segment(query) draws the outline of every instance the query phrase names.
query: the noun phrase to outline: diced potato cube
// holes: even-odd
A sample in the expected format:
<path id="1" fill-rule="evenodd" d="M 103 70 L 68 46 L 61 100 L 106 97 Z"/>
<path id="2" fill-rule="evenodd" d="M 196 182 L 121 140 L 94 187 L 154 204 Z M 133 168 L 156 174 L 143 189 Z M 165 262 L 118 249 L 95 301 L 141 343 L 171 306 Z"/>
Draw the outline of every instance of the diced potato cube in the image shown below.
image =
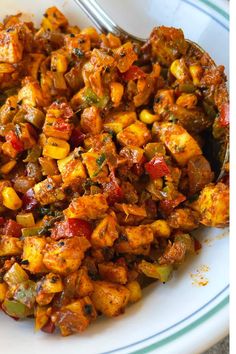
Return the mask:
<path id="1" fill-rule="evenodd" d="M 117 138 L 118 142 L 122 145 L 124 146 L 131 145 L 140 147 L 147 143 L 151 138 L 151 134 L 145 124 L 139 121 L 138 121 L 133 124 L 132 124 L 120 132 L 118 133 Z"/>
<path id="2" fill-rule="evenodd" d="M 39 162 L 41 166 L 42 170 L 42 174 L 47 176 L 51 176 L 59 174 L 56 161 L 54 159 L 47 157 L 40 157 L 39 160 Z"/>
<path id="3" fill-rule="evenodd" d="M 118 238 L 117 222 L 114 216 L 112 215 L 107 215 L 96 227 L 93 232 L 91 236 L 91 242 L 94 247 L 109 247 L 113 246 L 114 241 Z"/>
<path id="4" fill-rule="evenodd" d="M 133 63 L 137 58 L 137 55 L 134 50 L 133 45 L 131 42 L 127 42 L 115 50 L 115 57 L 117 61 L 117 66 L 120 72 L 122 73 L 128 70 Z"/>
<path id="5" fill-rule="evenodd" d="M 102 130 L 102 125 L 103 127 L 102 120 L 102 119 L 100 115 L 98 107 L 92 106 L 88 108 L 85 108 L 81 116 L 81 122 L 80 120 L 82 130 L 86 133 L 94 134 L 99 134 Z"/>
<path id="6" fill-rule="evenodd" d="M 84 34 L 88 35 L 91 40 L 92 41 L 97 42 L 99 39 L 99 35 L 97 31 L 94 27 L 85 27 L 87 28 L 83 28 L 80 33 L 83 34 Z"/>
<path id="7" fill-rule="evenodd" d="M 31 236 L 29 237 L 25 237 L 23 245 L 22 263 L 22 267 L 27 270 L 34 274 L 45 272 L 47 271 L 47 269 L 44 264 L 43 261 L 43 251 L 45 247 L 46 243 L 45 237 L 41 237 Z"/>
<path id="8" fill-rule="evenodd" d="M 84 256 L 84 252 L 82 251 L 80 242 L 79 237 L 73 237 L 68 239 L 63 239 L 57 242 L 53 241 L 47 244 L 45 248 L 44 254 L 43 261 L 46 267 L 53 272 L 65 275 L 78 269 Z"/>
<path id="9" fill-rule="evenodd" d="M 93 304 L 88 296 L 81 299 L 75 300 L 75 301 L 61 308 L 52 315 L 52 320 L 60 329 L 62 336 L 66 336 L 75 333 L 81 332 L 85 330 L 88 326 L 92 320 L 96 319 L 97 314 Z"/>
<path id="10" fill-rule="evenodd" d="M 48 294 L 52 294 L 60 292 L 63 290 L 63 284 L 60 275 L 52 273 L 51 273 L 46 274 L 43 278 L 42 277 L 38 283 L 37 281 L 37 296 L 39 293 L 40 292 Z"/>
<path id="11" fill-rule="evenodd" d="M 30 60 L 31 58 L 30 64 L 27 69 L 28 69 L 28 75 L 32 77 L 36 80 L 37 80 L 39 73 L 40 65 L 45 58 L 45 55 L 37 53 L 31 53 L 29 54 Z"/>
<path id="12" fill-rule="evenodd" d="M 15 95 L 7 98 L 4 104 L 1 106 L 0 111 L 0 123 L 4 125 L 11 122 L 16 113 L 17 109 L 17 95 Z"/>
<path id="13" fill-rule="evenodd" d="M 37 331 L 41 329 L 48 321 L 50 316 L 48 307 L 46 306 L 39 306 L 37 305 L 34 313 L 35 319 L 35 331 Z"/>
<path id="14" fill-rule="evenodd" d="M 16 217 L 16 219 L 17 223 L 26 228 L 32 227 L 36 225 L 35 224 L 34 217 L 32 213 L 26 213 L 24 214 L 18 214 Z"/>
<path id="15" fill-rule="evenodd" d="M 142 291 L 140 286 L 138 282 L 136 281 L 130 281 L 126 286 L 130 292 L 129 301 L 129 302 L 134 303 L 138 301 L 142 298 Z"/>
<path id="16" fill-rule="evenodd" d="M 108 203 L 107 205 L 106 197 L 102 194 L 97 194 L 93 195 L 85 195 L 81 197 L 75 198 L 73 199 L 68 208 L 64 210 L 64 214 L 65 214 L 67 218 L 79 218 L 84 220 L 97 219 L 104 217 L 106 212 L 108 208 Z"/>
<path id="17" fill-rule="evenodd" d="M 120 284 L 126 284 L 127 282 L 127 270 L 124 266 L 111 262 L 107 262 L 109 263 L 102 263 L 98 265 L 99 273 L 102 278 L 107 281 Z"/>
<path id="18" fill-rule="evenodd" d="M 107 35 L 107 39 L 109 43 L 109 46 L 113 49 L 121 46 L 121 42 L 120 38 L 111 33 L 108 33 Z"/>
<path id="19" fill-rule="evenodd" d="M 11 143 L 12 142 L 7 142 L 3 143 L 1 147 L 2 153 L 10 157 L 11 158 L 15 159 L 19 153 L 19 151 L 14 148 Z"/>
<path id="20" fill-rule="evenodd" d="M 61 27 L 65 27 L 68 23 L 68 22 L 65 16 L 54 6 L 49 8 L 48 8 L 43 18 L 42 25 L 43 29 L 48 30 L 54 31 L 60 28 Z"/>
<path id="21" fill-rule="evenodd" d="M 52 53 L 51 60 L 51 70 L 59 72 L 64 73 L 67 71 L 68 65 L 68 59 L 67 61 L 66 53 L 58 52 L 60 51 L 56 51 Z"/>
<path id="22" fill-rule="evenodd" d="M 173 211 L 168 217 L 168 223 L 172 228 L 187 231 L 191 231 L 195 229 L 199 226 L 199 213 L 188 208 L 177 208 L 173 210 Z"/>
<path id="23" fill-rule="evenodd" d="M 4 300 L 5 299 L 8 288 L 7 284 L 4 282 L 2 283 L 0 283 L 0 302 L 1 304 Z"/>
<path id="24" fill-rule="evenodd" d="M 117 82 L 111 82 L 110 85 L 111 95 L 111 99 L 114 105 L 114 107 L 117 107 L 119 105 L 123 95 L 124 91 L 124 87 L 121 83 Z"/>
<path id="25" fill-rule="evenodd" d="M 116 133 L 116 134 L 123 130 L 123 129 L 127 127 L 133 123 L 137 120 L 137 117 L 136 112 L 118 112 L 120 113 L 113 114 L 109 116 L 108 117 L 105 121 L 104 124 L 104 128 L 108 131 L 112 131 Z"/>
<path id="26" fill-rule="evenodd" d="M 45 99 L 44 99 L 42 91 L 38 82 L 36 81 L 32 81 L 34 82 L 28 82 L 19 90 L 18 95 L 18 102 L 22 102 L 23 104 L 35 107 L 36 106 L 44 106 L 45 104 Z"/>
<path id="27" fill-rule="evenodd" d="M 93 151 L 89 151 L 87 152 L 82 154 L 83 163 L 84 163 L 87 169 L 89 176 L 91 179 L 95 179 L 107 177 L 108 173 L 108 169 L 106 163 L 106 157 L 104 153 L 102 154 Z"/>
<path id="28" fill-rule="evenodd" d="M 168 224 L 165 220 L 157 220 L 150 224 L 150 226 L 152 229 L 155 237 L 164 237 L 168 238 L 170 236 L 171 232 L 170 226 Z"/>
<path id="29" fill-rule="evenodd" d="M 153 234 L 152 228 L 150 226 L 146 225 L 141 225 L 139 226 L 133 226 L 125 227 L 124 231 L 129 243 L 130 247 L 134 249 L 146 245 L 150 244 L 153 240 L 154 239 Z"/>
<path id="30" fill-rule="evenodd" d="M 68 141 L 71 135 L 72 129 L 72 124 L 71 124 L 67 122 L 62 118 L 58 118 L 47 116 L 46 117 L 45 122 L 43 128 L 43 133 L 48 137 L 53 137 L 64 140 Z"/>
<path id="31" fill-rule="evenodd" d="M 9 31 L 5 31 L 7 30 L 0 31 L 0 62 L 12 63 L 16 63 L 20 61 L 22 59 L 23 49 L 23 45 L 20 40 L 16 29 L 12 29 Z"/>
<path id="32" fill-rule="evenodd" d="M 196 141 L 182 126 L 172 123 L 163 123 L 160 127 L 159 136 L 160 134 L 160 140 L 164 143 L 166 147 L 180 166 L 185 166 L 191 157 L 202 154 L 201 149 Z"/>
<path id="33" fill-rule="evenodd" d="M 64 140 L 50 137 L 50 138 L 47 139 L 47 142 L 43 149 L 43 155 L 54 159 L 62 159 L 66 157 L 69 153 L 70 149 L 70 145 L 65 141 Z"/>
<path id="34" fill-rule="evenodd" d="M 206 226 L 215 227 L 225 227 L 229 222 L 229 187 L 222 183 L 217 183 L 216 185 L 210 184 L 202 190 L 198 199 L 196 202 L 197 208 L 201 215 L 200 222 Z"/>
<path id="35" fill-rule="evenodd" d="M 110 282 L 100 281 L 94 281 L 94 291 L 91 297 L 92 301 L 94 305 L 97 310 L 102 312 L 105 316 L 111 317 L 116 316 L 124 312 L 124 310 L 129 300 L 130 291 L 126 287 L 122 285 L 114 284 Z"/>
<path id="36" fill-rule="evenodd" d="M 64 185 L 64 186 L 68 186 L 73 184 L 77 184 L 77 185 L 83 181 L 87 176 L 84 166 L 81 160 L 76 154 L 77 153 L 73 152 L 70 155 L 63 159 L 57 161 L 59 171 L 60 171 Z"/>
<path id="37" fill-rule="evenodd" d="M 52 177 L 48 177 L 44 180 L 35 185 L 33 189 L 34 189 L 35 197 L 38 201 L 40 204 L 44 205 L 56 202 L 65 199 L 65 194 L 61 187 L 61 183 L 60 176 L 50 176 Z"/>
<path id="38" fill-rule="evenodd" d="M 76 282 L 76 294 L 80 297 L 84 297 L 89 295 L 93 292 L 94 288 L 93 283 L 88 275 L 88 272 L 86 268 L 82 267 L 80 268 L 78 272 L 78 276 Z"/>
<path id="39" fill-rule="evenodd" d="M 20 255 L 22 251 L 22 241 L 15 237 L 5 236 L 1 236 L 0 239 L 0 256 L 9 256 Z"/>
<path id="40" fill-rule="evenodd" d="M 84 53 L 89 51 L 91 46 L 90 39 L 88 35 L 87 34 L 83 34 L 79 33 L 81 34 L 76 34 L 73 36 L 71 36 L 69 35 L 65 37 L 65 43 L 67 51 L 71 54 L 80 55 L 78 56 L 82 55 L 82 57 Z"/>

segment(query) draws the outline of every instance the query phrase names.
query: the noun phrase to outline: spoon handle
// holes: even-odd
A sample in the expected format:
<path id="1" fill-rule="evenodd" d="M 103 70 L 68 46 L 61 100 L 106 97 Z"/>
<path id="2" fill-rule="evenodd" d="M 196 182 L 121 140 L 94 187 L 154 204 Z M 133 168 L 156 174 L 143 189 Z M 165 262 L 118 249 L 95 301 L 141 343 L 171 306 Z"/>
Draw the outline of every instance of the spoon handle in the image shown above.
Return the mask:
<path id="1" fill-rule="evenodd" d="M 107 33 L 109 32 L 114 34 L 120 37 L 127 37 L 136 41 L 142 42 L 146 41 L 144 39 L 134 36 L 124 30 L 115 23 L 110 17 L 100 6 L 95 0 L 74 0 L 84 12 L 90 19 L 99 31 L 103 33 Z"/>
<path id="2" fill-rule="evenodd" d="M 97 28 L 97 29 L 103 33 L 105 33 L 110 32 L 119 34 L 118 26 L 116 24 L 104 11 L 98 4 L 95 0 L 74 0 L 91 20 Z"/>

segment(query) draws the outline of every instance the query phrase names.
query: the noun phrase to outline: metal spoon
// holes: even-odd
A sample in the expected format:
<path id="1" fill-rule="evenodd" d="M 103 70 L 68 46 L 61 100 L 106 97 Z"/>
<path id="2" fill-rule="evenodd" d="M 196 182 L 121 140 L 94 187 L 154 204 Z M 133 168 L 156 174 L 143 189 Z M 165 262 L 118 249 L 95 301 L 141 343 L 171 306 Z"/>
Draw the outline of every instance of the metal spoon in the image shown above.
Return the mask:
<path id="1" fill-rule="evenodd" d="M 94 24 L 99 31 L 103 33 L 112 33 L 120 37 L 128 38 L 131 40 L 140 44 L 144 44 L 147 40 L 133 35 L 124 30 L 114 22 L 104 10 L 100 6 L 95 0 L 74 0 L 80 7 L 83 11 L 90 19 Z M 216 140 L 211 138 L 208 142 L 209 152 L 211 154 L 211 158 L 217 178 L 216 180 L 219 181 L 224 176 L 225 172 L 225 167 L 229 160 L 229 133 L 226 127 L 225 137 L 224 141 L 220 142 Z M 186 41 L 196 50 L 200 51 L 203 54 L 207 55 L 210 64 L 216 67 L 216 65 L 212 58 L 205 51 L 205 50 L 196 43 L 192 41 L 187 39 Z"/>

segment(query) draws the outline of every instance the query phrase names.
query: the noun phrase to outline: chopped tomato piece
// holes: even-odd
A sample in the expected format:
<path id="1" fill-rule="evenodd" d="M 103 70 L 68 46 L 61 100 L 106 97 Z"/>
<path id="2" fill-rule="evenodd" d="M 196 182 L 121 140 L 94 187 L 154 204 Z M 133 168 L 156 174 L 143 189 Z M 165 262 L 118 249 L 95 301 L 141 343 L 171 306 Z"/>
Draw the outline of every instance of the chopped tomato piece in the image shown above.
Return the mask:
<path id="1" fill-rule="evenodd" d="M 229 104 L 227 103 L 225 103 L 221 106 L 219 120 L 219 124 L 223 127 L 225 127 L 229 125 Z"/>
<path id="2" fill-rule="evenodd" d="M 122 74 L 122 78 L 126 81 L 134 80 L 146 77 L 146 74 L 142 69 L 135 65 L 132 65 L 127 71 Z"/>
<path id="3" fill-rule="evenodd" d="M 147 160 L 146 159 L 144 155 L 141 160 L 139 161 L 141 162 L 135 163 L 132 167 L 132 172 L 138 176 L 141 176 L 144 172 L 144 164 L 145 164 Z"/>
<path id="4" fill-rule="evenodd" d="M 53 125 L 54 128 L 60 131 L 64 131 L 69 132 L 71 131 L 71 124 L 70 124 L 66 122 L 65 121 L 65 120 L 61 118 L 57 118 L 56 122 Z"/>
<path id="5" fill-rule="evenodd" d="M 34 192 L 32 188 L 30 188 L 24 195 L 22 199 L 22 204 L 23 202 L 22 208 L 27 211 L 31 211 L 32 210 L 37 206 L 38 202 L 35 198 Z"/>
<path id="6" fill-rule="evenodd" d="M 48 333 L 53 333 L 55 330 L 55 326 L 53 322 L 52 322 L 50 318 L 47 323 L 41 328 L 42 331 Z"/>
<path id="7" fill-rule="evenodd" d="M 12 220 L 7 220 L 7 221 L 4 227 L 3 232 L 4 235 L 8 235 L 14 237 L 20 237 L 21 235 L 21 231 L 22 227 L 16 221 Z"/>
<path id="8" fill-rule="evenodd" d="M 22 141 L 19 139 L 14 131 L 9 131 L 6 135 L 5 137 L 7 142 L 10 142 L 12 146 L 16 151 L 20 152 L 24 150 L 24 146 Z"/>
<path id="9" fill-rule="evenodd" d="M 51 236 L 53 239 L 58 240 L 62 238 L 68 238 L 76 236 L 85 237 L 89 239 L 93 231 L 91 226 L 87 221 L 79 219 L 71 218 L 67 219 L 69 220 L 58 222 L 55 225 L 55 226 L 52 231 Z"/>
<path id="10" fill-rule="evenodd" d="M 156 179 L 167 175 L 171 173 L 170 172 L 169 168 L 166 163 L 163 157 L 161 156 L 155 156 L 152 160 L 145 164 L 145 168 L 146 170 L 149 174 L 152 179 Z"/>
<path id="11" fill-rule="evenodd" d="M 77 127 L 73 129 L 72 132 L 70 139 L 70 145 L 73 147 L 71 148 L 75 148 L 81 145 L 83 142 L 85 138 L 85 134 L 81 132 L 80 128 Z"/>
<path id="12" fill-rule="evenodd" d="M 169 199 L 165 199 L 160 201 L 159 207 L 161 212 L 164 216 L 168 216 L 172 211 L 175 207 L 176 207 L 182 202 L 186 200 L 186 197 L 184 195 L 180 194 L 173 200 Z"/>
<path id="13" fill-rule="evenodd" d="M 124 194 L 121 187 L 119 185 L 115 176 L 114 172 L 111 172 L 110 175 L 110 182 L 104 185 L 104 193 L 105 191 L 108 195 L 107 200 L 109 204 L 113 204 L 116 202 L 121 201 L 124 196 Z"/>

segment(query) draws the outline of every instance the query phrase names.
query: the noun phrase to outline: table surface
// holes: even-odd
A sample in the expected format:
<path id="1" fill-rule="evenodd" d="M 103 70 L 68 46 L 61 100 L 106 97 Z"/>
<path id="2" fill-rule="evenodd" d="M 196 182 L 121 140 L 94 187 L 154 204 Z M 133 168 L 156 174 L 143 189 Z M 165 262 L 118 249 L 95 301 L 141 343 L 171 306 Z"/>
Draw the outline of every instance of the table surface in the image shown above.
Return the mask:
<path id="1" fill-rule="evenodd" d="M 228 354 L 229 352 L 229 338 L 227 335 L 227 337 L 218 343 L 210 349 L 203 354 Z"/>

